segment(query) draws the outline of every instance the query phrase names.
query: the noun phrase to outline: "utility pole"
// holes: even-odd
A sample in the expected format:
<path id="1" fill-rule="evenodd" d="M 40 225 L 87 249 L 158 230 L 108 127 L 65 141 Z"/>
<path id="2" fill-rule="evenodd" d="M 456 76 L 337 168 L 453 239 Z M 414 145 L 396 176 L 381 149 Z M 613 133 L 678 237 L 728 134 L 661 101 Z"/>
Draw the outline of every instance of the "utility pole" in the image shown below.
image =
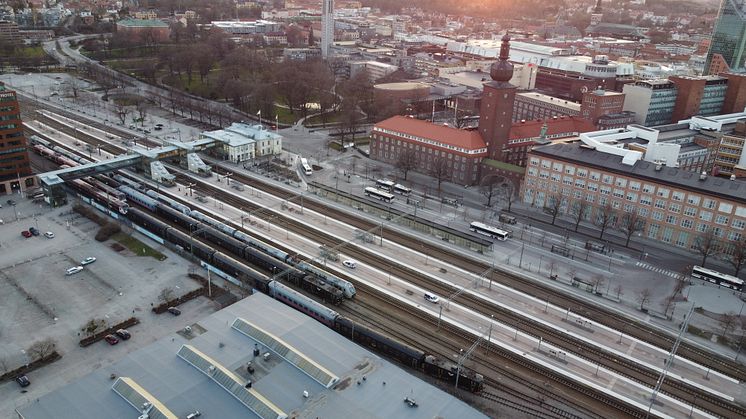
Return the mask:
<path id="1" fill-rule="evenodd" d="M 688 325 L 691 319 L 691 316 L 694 310 L 694 304 L 693 304 L 685 318 L 676 340 L 673 345 L 671 351 L 666 359 L 665 366 L 658 379 L 654 390 L 652 394 L 649 406 L 647 411 L 646 418 L 650 417 L 652 409 L 659 391 L 674 360 L 676 352 L 679 346 L 684 333 L 688 329 Z"/>

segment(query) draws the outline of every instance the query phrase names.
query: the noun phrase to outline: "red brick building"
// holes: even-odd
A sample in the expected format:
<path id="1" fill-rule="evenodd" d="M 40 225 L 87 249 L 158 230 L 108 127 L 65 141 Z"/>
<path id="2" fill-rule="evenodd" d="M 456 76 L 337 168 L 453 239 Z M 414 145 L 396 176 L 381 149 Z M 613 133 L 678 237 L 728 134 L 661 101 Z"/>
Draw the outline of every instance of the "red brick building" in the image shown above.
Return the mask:
<path id="1" fill-rule="evenodd" d="M 570 117 L 557 117 L 547 120 L 543 120 L 523 121 L 514 123 L 510 130 L 507 150 L 502 161 L 518 166 L 525 167 L 528 153 L 532 147 L 538 144 L 545 144 L 555 141 L 573 137 L 577 137 L 580 133 L 589 132 L 597 129 L 590 121 L 577 116 Z"/>
<path id="2" fill-rule="evenodd" d="M 479 164 L 488 154 L 487 146 L 478 132 L 471 130 L 463 130 L 443 125 L 439 125 L 405 116 L 395 116 L 376 124 L 372 131 L 370 147 L 370 158 L 400 167 L 406 165 L 409 169 L 427 174 L 440 170 L 448 175 L 443 180 L 463 185 L 471 185 L 479 181 Z"/>
<path id="3" fill-rule="evenodd" d="M 580 116 L 589 121 L 598 128 L 599 126 L 599 121 L 603 116 L 615 114 L 620 114 L 623 110 L 625 95 L 624 93 L 615 92 L 598 89 L 586 92 L 583 95 L 582 102 L 580 108 Z"/>
<path id="4" fill-rule="evenodd" d="M 135 37 L 139 37 L 142 41 L 146 43 L 163 42 L 168 40 L 170 36 L 170 28 L 165 22 L 155 19 L 133 19 L 129 18 L 121 20 L 116 23 L 117 32 L 128 34 Z"/>
<path id="5" fill-rule="evenodd" d="M 26 139 L 24 135 L 19 106 L 15 92 L 8 89 L 0 82 L 0 194 L 14 193 L 22 189 L 21 182 L 24 182 L 23 189 L 30 186 L 34 186 L 34 178 L 22 179 L 32 174 L 28 153 Z"/>

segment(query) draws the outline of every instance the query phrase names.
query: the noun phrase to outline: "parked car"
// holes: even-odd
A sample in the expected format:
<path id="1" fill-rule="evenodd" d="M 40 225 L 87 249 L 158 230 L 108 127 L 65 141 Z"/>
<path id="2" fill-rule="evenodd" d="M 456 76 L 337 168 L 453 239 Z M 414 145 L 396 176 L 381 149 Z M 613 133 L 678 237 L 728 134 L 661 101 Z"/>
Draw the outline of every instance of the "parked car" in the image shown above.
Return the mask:
<path id="1" fill-rule="evenodd" d="M 104 339 L 108 344 L 113 345 L 117 344 L 119 341 L 115 335 L 109 334 L 104 337 Z"/>
<path id="2" fill-rule="evenodd" d="M 94 257 L 88 257 L 81 261 L 81 265 L 87 265 L 92 263 L 96 261 L 97 259 Z"/>
<path id="3" fill-rule="evenodd" d="M 162 128 L 161 126 L 155 126 L 154 129 L 155 131 L 159 131 L 163 129 Z"/>
<path id="4" fill-rule="evenodd" d="M 83 270 L 84 268 L 81 266 L 75 266 L 77 267 L 72 267 L 67 269 L 65 273 L 68 276 L 73 275 Z"/>
<path id="5" fill-rule="evenodd" d="M 15 381 L 22 387 L 26 387 L 30 385 L 30 381 L 26 375 L 20 375 L 15 378 Z"/>
<path id="6" fill-rule="evenodd" d="M 54 233 L 50 231 L 48 231 L 44 233 L 44 236 L 49 239 L 51 239 L 55 237 Z"/>
<path id="7" fill-rule="evenodd" d="M 21 233 L 23 237 L 28 238 L 32 237 L 32 233 L 26 230 L 25 230 L 21 232 Z"/>
<path id="8" fill-rule="evenodd" d="M 115 333 L 117 336 L 123 340 L 127 340 L 130 339 L 131 335 L 126 329 L 118 329 Z"/>
<path id="9" fill-rule="evenodd" d="M 13 199 L 9 199 L 6 201 L 8 205 L 15 206 L 16 204 L 16 203 Z"/>
<path id="10" fill-rule="evenodd" d="M 174 307 L 169 307 L 167 310 L 167 311 L 175 316 L 177 316 L 181 314 L 181 312 L 178 308 Z"/>
<path id="11" fill-rule="evenodd" d="M 33 235 L 35 236 L 39 236 L 40 233 L 39 230 L 33 227 L 30 227 L 28 231 Z"/>

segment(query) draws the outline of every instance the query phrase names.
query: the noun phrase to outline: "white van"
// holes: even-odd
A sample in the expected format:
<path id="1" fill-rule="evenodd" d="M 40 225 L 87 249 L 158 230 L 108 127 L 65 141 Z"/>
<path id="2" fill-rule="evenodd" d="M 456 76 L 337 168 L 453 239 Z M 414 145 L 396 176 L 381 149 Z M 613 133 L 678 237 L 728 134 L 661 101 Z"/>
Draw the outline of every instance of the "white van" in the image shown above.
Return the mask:
<path id="1" fill-rule="evenodd" d="M 355 269 L 357 265 L 357 262 L 353 260 L 344 260 L 343 263 L 343 265 L 351 269 Z"/>
<path id="2" fill-rule="evenodd" d="M 425 292 L 424 295 L 424 299 L 430 302 L 434 303 L 438 303 L 439 301 L 439 297 L 436 295 L 429 292 Z"/>

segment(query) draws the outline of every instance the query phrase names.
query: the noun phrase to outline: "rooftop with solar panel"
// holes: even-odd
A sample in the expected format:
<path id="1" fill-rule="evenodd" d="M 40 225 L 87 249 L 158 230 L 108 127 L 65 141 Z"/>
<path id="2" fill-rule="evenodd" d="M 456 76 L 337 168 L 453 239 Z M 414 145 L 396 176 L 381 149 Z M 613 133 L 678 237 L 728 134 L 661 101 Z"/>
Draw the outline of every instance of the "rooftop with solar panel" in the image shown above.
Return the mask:
<path id="1" fill-rule="evenodd" d="M 118 362 L 101 368 L 79 380 L 17 409 L 21 418 L 99 418 L 104 411 L 107 418 L 194 418 L 198 416 L 226 418 L 235 417 L 284 418 L 288 417 L 359 418 L 418 418 L 446 417 L 485 418 L 483 414 L 441 390 L 411 375 L 397 365 L 366 350 L 313 319 L 263 294 L 257 293 L 163 339 L 137 350 Z"/>

